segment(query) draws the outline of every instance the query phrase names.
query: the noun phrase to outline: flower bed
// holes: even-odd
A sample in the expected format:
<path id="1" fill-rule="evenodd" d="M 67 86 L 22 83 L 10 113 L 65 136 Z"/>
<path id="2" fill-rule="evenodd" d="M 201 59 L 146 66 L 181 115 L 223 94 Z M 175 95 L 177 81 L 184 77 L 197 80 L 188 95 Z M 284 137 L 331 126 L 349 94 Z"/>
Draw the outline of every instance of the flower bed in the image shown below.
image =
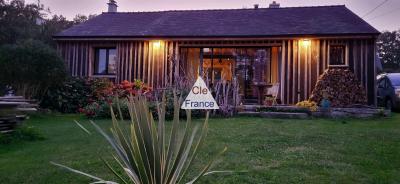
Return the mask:
<path id="1" fill-rule="evenodd" d="M 140 94 L 145 95 L 149 98 L 151 98 L 151 88 L 146 85 L 140 80 L 135 80 L 134 82 L 124 81 L 119 84 L 114 84 L 108 81 L 96 79 L 92 82 L 92 93 L 91 98 L 89 104 L 79 109 L 79 112 L 83 113 L 89 117 L 100 117 L 105 118 L 110 117 L 110 106 L 116 111 L 120 108 L 122 114 L 115 113 L 124 117 L 129 117 L 129 111 L 127 105 L 127 99 L 131 96 L 135 96 Z"/>

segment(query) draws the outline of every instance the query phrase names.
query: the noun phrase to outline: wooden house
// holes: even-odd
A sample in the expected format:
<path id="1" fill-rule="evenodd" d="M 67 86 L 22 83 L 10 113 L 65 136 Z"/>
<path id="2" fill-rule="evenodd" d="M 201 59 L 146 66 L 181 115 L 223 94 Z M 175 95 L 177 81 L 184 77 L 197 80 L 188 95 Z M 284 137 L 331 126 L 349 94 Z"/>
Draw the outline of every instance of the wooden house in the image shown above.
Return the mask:
<path id="1" fill-rule="evenodd" d="M 230 81 L 236 79 L 240 86 L 240 93 L 243 99 L 257 98 L 255 80 L 268 86 L 279 83 L 279 100 L 285 104 L 292 104 L 308 98 L 315 85 L 318 78 L 327 68 L 337 67 L 350 69 L 358 78 L 366 90 L 369 105 L 374 105 L 376 100 L 376 73 L 375 68 L 376 38 L 381 33 L 343 5 L 333 6 L 298 7 L 280 7 L 275 2 L 267 8 L 256 7 L 243 9 L 193 10 L 159 11 L 153 12 L 117 12 L 116 1 L 110 1 L 109 10 L 81 24 L 72 27 L 54 36 L 58 44 L 58 50 L 73 76 L 104 77 L 116 81 L 140 79 L 154 88 L 163 87 L 174 83 L 174 76 L 183 75 L 196 77 L 198 75 L 206 76 L 213 82 L 220 80 Z"/>

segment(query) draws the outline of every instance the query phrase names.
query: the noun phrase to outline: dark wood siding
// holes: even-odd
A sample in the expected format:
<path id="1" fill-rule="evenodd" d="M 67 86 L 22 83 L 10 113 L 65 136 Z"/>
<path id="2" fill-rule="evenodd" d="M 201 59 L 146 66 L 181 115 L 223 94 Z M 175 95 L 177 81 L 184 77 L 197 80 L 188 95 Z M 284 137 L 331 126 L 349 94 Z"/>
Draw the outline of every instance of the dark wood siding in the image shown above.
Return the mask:
<path id="1" fill-rule="evenodd" d="M 184 66 L 186 63 L 180 63 L 179 54 L 179 47 L 183 46 L 187 47 L 228 46 L 269 46 L 280 47 L 279 64 L 280 100 L 286 104 L 294 104 L 298 102 L 309 98 L 318 78 L 329 67 L 329 46 L 333 44 L 338 44 L 345 45 L 346 50 L 345 55 L 347 65 L 342 67 L 349 68 L 357 77 L 366 89 L 369 104 L 376 104 L 375 57 L 375 39 L 310 39 L 308 46 L 303 45 L 304 39 L 258 40 L 213 40 L 191 41 L 160 41 L 159 47 L 154 45 L 157 41 L 58 41 L 58 50 L 70 72 L 72 76 L 86 76 L 93 77 L 94 48 L 104 46 L 117 48 L 117 59 L 118 57 L 116 81 L 140 79 L 151 86 L 156 88 L 165 86 L 173 82 L 174 75 L 179 75 L 179 66 Z"/>
<path id="2" fill-rule="evenodd" d="M 113 77 L 116 82 L 120 82 L 124 80 L 130 80 L 139 79 L 153 87 L 157 88 L 165 86 L 172 83 L 173 75 L 175 70 L 173 67 L 174 65 L 171 58 L 178 57 L 177 49 L 178 45 L 176 42 L 168 41 L 121 41 L 117 42 L 111 41 L 107 42 L 91 41 L 58 41 L 58 52 L 64 60 L 67 67 L 72 76 L 89 77 L 111 77 L 109 76 L 93 76 L 94 49 L 97 47 L 115 47 L 117 50 L 117 75 Z"/>
<path id="3" fill-rule="evenodd" d="M 281 90 L 280 97 L 283 103 L 292 104 L 309 98 L 318 78 L 324 71 L 330 67 L 339 67 L 350 68 L 361 82 L 361 84 L 365 87 L 368 99 L 368 103 L 372 105 L 376 104 L 375 73 L 375 39 L 312 39 L 308 47 L 303 45 L 304 40 L 285 40 L 282 45 Z M 345 45 L 345 50 L 346 66 L 329 66 L 329 45 L 334 44 Z"/>

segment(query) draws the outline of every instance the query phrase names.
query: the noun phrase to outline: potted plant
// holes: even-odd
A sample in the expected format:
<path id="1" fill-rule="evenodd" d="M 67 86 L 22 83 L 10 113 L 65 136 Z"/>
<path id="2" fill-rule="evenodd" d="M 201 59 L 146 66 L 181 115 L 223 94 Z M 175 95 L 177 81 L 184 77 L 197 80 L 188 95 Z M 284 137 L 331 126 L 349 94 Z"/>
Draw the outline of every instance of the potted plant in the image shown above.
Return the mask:
<path id="1" fill-rule="evenodd" d="M 325 89 L 322 94 L 322 98 L 323 97 L 320 103 L 321 108 L 322 110 L 327 112 L 328 111 L 330 110 L 331 104 L 330 100 L 329 99 L 329 95 L 327 91 Z"/>
<path id="2" fill-rule="evenodd" d="M 264 101 L 264 105 L 269 106 L 273 106 L 274 104 L 274 98 L 269 96 L 267 96 Z"/>

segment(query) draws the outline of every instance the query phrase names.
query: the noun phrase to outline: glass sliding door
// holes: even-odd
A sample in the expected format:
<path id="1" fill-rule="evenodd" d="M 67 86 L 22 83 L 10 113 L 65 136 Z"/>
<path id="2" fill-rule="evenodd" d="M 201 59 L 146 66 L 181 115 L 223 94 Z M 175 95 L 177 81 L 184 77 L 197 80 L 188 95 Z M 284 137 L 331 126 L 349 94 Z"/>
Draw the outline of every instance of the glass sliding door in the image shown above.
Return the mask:
<path id="1" fill-rule="evenodd" d="M 236 61 L 235 74 L 241 87 L 241 93 L 244 99 L 251 103 L 251 102 L 256 103 L 258 98 L 264 94 L 260 94 L 260 86 L 264 88 L 268 86 L 270 79 L 269 70 L 271 63 L 271 52 L 270 48 L 242 48 L 237 50 Z"/>
<path id="2" fill-rule="evenodd" d="M 211 85 L 219 81 L 232 81 L 235 77 L 238 82 L 240 87 L 240 95 L 244 101 L 254 101 L 265 94 L 260 94 L 259 86 L 261 85 L 267 87 L 279 81 L 278 80 L 279 67 L 278 58 L 279 47 L 234 47 L 230 48 L 226 47 L 210 47 L 208 48 L 181 48 L 180 54 L 181 56 L 181 68 L 184 68 L 184 73 L 191 75 L 196 75 L 200 74 Z"/>
<path id="3" fill-rule="evenodd" d="M 232 49 L 228 48 L 207 48 L 203 49 L 204 53 L 203 58 L 203 75 L 209 82 L 213 84 L 217 82 L 222 80 L 225 81 L 232 81 L 233 77 L 233 71 L 235 62 L 234 58 L 232 54 Z"/>

